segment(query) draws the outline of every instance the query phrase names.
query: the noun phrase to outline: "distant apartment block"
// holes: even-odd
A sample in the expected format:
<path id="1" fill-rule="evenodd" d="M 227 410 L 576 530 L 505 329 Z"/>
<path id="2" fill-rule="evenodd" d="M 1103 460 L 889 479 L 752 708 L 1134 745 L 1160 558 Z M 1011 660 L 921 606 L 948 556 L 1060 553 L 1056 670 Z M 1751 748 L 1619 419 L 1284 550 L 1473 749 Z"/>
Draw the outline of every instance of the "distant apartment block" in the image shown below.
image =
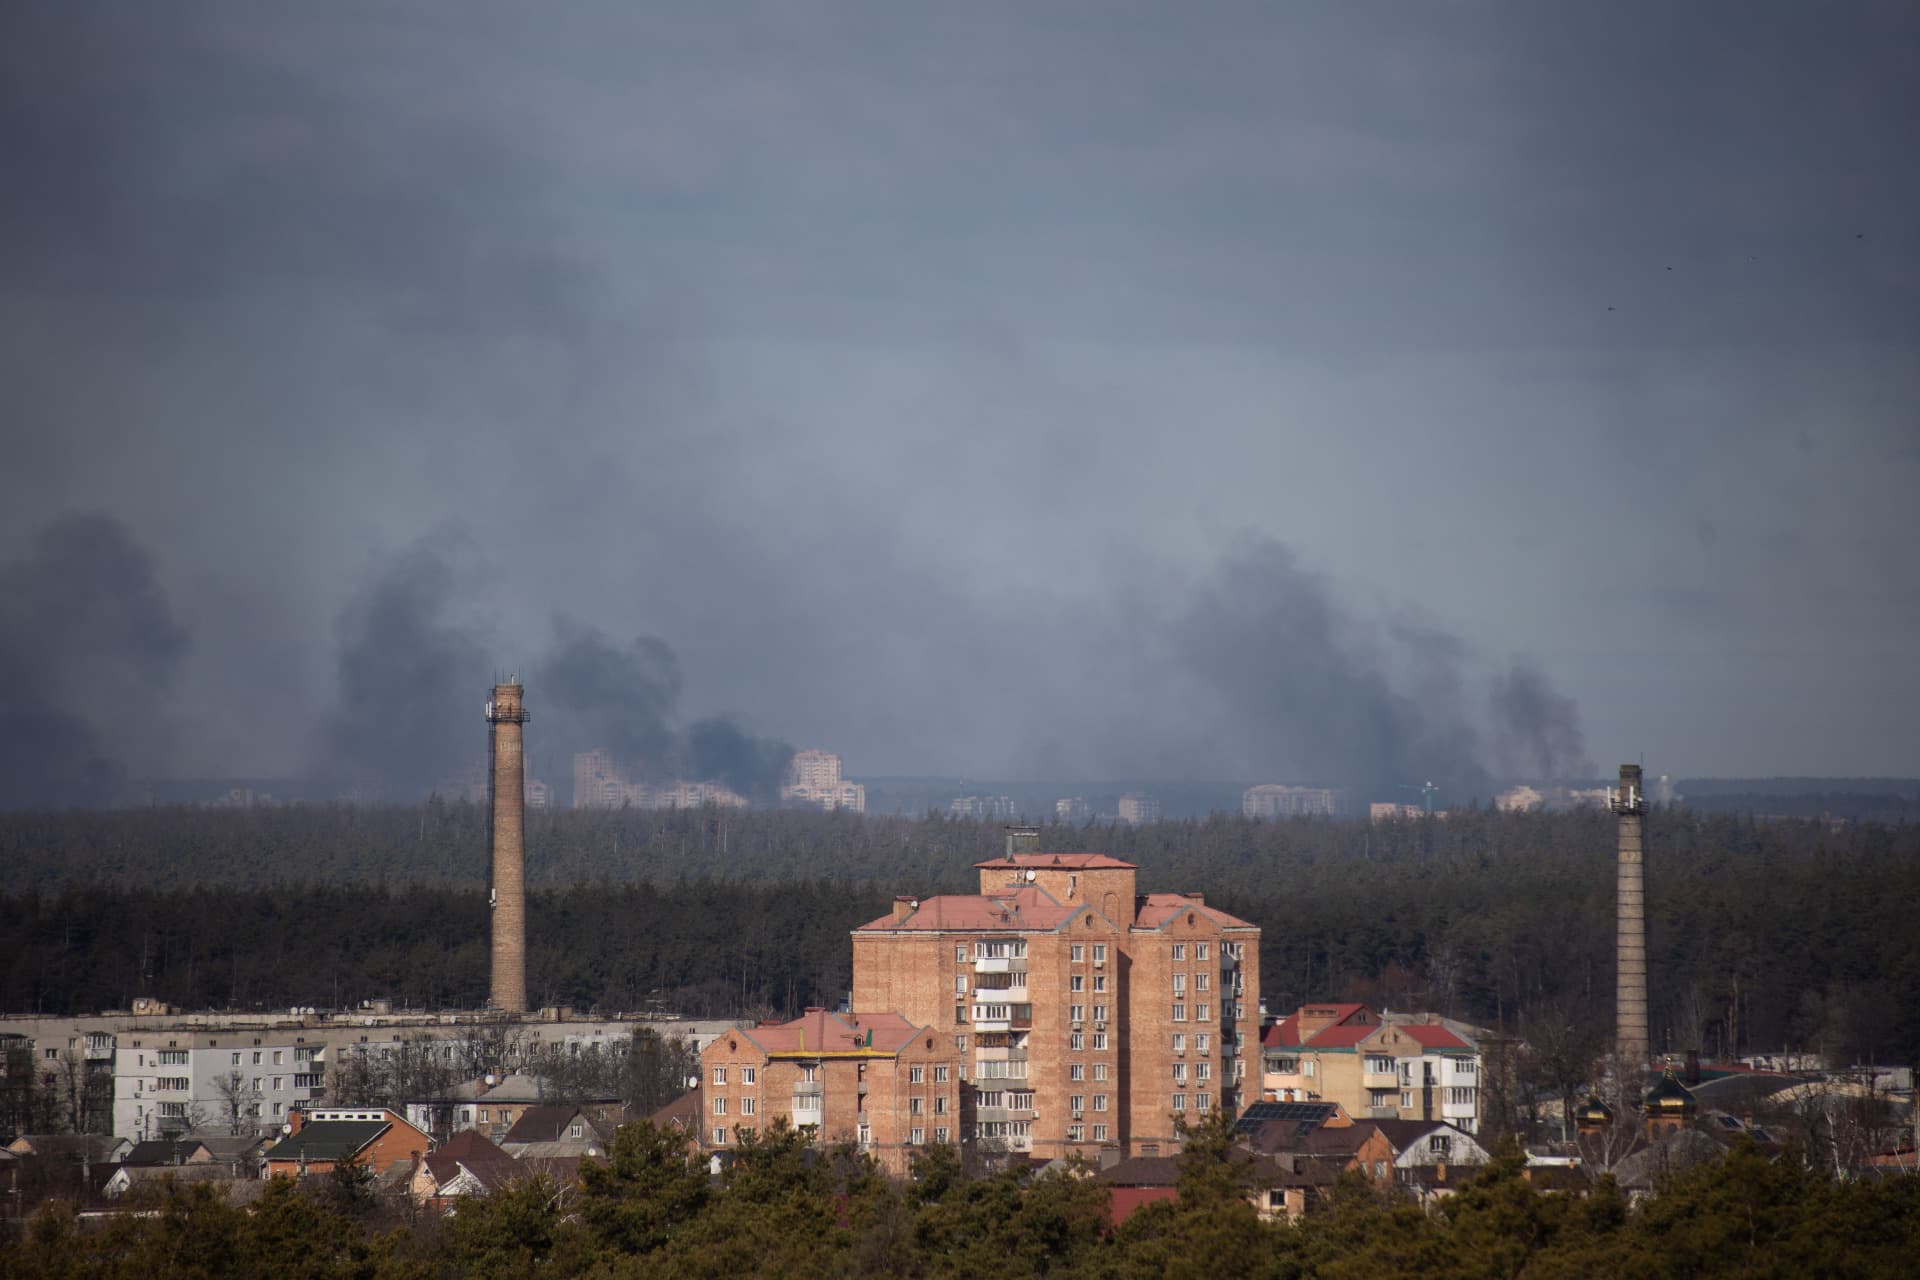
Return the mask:
<path id="1" fill-rule="evenodd" d="M 1369 805 L 1369 821 L 1375 823 L 1416 819 L 1424 816 L 1424 810 L 1418 805 L 1395 802 L 1374 802 Z"/>
<path id="2" fill-rule="evenodd" d="M 1494 799 L 1494 807 L 1501 812 L 1524 812 L 1544 809 L 1556 811 L 1591 807 L 1604 809 L 1610 802 L 1610 793 L 1606 787 L 1580 789 L 1549 785 L 1545 790 L 1534 786 L 1522 784 L 1497 793 Z"/>
<path id="3" fill-rule="evenodd" d="M 616 809 L 626 807 L 651 810 L 715 807 L 747 807 L 747 799 L 722 784 L 708 781 L 677 780 L 658 783 L 632 780 L 625 767 L 605 750 L 595 750 L 575 754 L 573 808 Z"/>
<path id="4" fill-rule="evenodd" d="M 1306 1004 L 1263 1032 L 1262 1094 L 1270 1102 L 1336 1101 L 1355 1119 L 1445 1121 L 1470 1134 L 1478 1130 L 1480 1115 L 1481 1054 L 1467 1038 L 1438 1019 L 1418 1021 L 1385 1017 L 1358 1003 Z"/>
<path id="5" fill-rule="evenodd" d="M 1302 816 L 1335 816 L 1344 810 L 1344 795 L 1337 789 L 1276 784 L 1263 784 L 1248 788 L 1243 795 L 1243 815 L 1250 818 L 1263 819 Z"/>
<path id="6" fill-rule="evenodd" d="M 1118 803 L 1118 816 L 1120 821 L 1135 826 L 1156 822 L 1160 819 L 1161 811 L 1159 801 L 1154 797 L 1141 793 L 1128 792 L 1120 797 Z"/>
<path id="7" fill-rule="evenodd" d="M 819 749 L 808 749 L 796 752 L 789 766 L 785 782 L 780 789 L 780 798 L 784 804 L 801 805 L 831 811 L 840 809 L 864 813 L 866 806 L 865 785 L 844 779 L 841 774 L 841 759 L 837 754 Z"/>
<path id="8" fill-rule="evenodd" d="M 1055 816 L 1057 821 L 1077 825 L 1083 825 L 1092 818 L 1092 807 L 1085 797 L 1064 797 L 1055 801 Z"/>
<path id="9" fill-rule="evenodd" d="M 948 807 L 949 816 L 959 818 L 1011 819 L 1017 816 L 1017 809 L 1013 799 L 1004 795 L 996 796 L 982 795 L 962 795 L 951 801 Z"/>

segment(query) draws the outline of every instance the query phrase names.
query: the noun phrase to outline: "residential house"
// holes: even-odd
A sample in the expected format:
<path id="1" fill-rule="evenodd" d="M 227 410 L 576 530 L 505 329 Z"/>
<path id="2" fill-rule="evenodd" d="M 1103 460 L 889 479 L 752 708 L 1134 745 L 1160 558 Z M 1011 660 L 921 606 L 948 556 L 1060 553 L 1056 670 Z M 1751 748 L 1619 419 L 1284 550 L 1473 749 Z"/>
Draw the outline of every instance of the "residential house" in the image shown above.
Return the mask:
<path id="1" fill-rule="evenodd" d="M 351 1158 L 379 1175 L 424 1156 L 432 1146 L 429 1136 L 390 1108 L 316 1108 L 310 1111 L 295 1110 L 290 1116 L 287 1136 L 264 1153 L 265 1175 L 295 1177 L 329 1172 L 338 1164 Z"/>
<path id="2" fill-rule="evenodd" d="M 603 1156 L 610 1145 L 620 1112 L 603 1106 L 543 1106 L 526 1108 L 499 1142 L 502 1149 L 516 1158 L 578 1158 Z"/>
<path id="3" fill-rule="evenodd" d="M 1442 1120 L 1470 1133 L 1479 1129 L 1481 1060 L 1477 1048 L 1458 1031 L 1436 1019 L 1385 1018 L 1359 1003 L 1308 1004 L 1266 1028 L 1262 1038 L 1262 1096 L 1273 1101 L 1334 1100 L 1359 1119 Z"/>
<path id="4" fill-rule="evenodd" d="M 522 1175 L 522 1170 L 513 1157 L 478 1131 L 468 1129 L 455 1135 L 422 1158 L 411 1176 L 409 1191 L 415 1205 L 444 1210 L 461 1197 L 490 1194 L 502 1189 Z"/>

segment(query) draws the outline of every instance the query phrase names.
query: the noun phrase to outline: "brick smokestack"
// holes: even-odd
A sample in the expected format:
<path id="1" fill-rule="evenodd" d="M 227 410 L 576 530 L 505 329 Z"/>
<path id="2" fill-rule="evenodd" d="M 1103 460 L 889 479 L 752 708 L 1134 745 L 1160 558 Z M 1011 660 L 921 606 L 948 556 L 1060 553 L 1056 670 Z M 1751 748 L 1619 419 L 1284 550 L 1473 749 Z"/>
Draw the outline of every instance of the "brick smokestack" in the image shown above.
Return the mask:
<path id="1" fill-rule="evenodd" d="M 527 1011 L 525 954 L 524 821 L 524 787 L 523 726 L 529 717 L 523 706 L 523 685 L 511 681 L 496 685 L 485 712 L 490 729 L 490 812 L 492 943 L 491 1007 L 511 1013 Z"/>
<path id="2" fill-rule="evenodd" d="M 1646 1068 L 1650 1048 L 1648 1031 L 1644 861 L 1644 801 L 1641 766 L 1623 763 L 1612 807 L 1618 818 L 1617 905 L 1616 1057 L 1621 1070 L 1631 1078 Z"/>

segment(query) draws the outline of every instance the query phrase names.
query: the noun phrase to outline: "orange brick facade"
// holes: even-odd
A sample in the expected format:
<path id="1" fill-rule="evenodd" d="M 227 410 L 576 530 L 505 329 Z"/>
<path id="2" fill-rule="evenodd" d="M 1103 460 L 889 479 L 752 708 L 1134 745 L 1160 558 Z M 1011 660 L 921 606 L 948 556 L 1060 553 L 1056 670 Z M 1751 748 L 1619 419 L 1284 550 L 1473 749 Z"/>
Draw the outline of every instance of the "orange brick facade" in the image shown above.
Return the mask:
<path id="1" fill-rule="evenodd" d="M 946 1037 L 965 1074 L 965 1129 L 957 1135 L 985 1150 L 1020 1151 L 1047 1158 L 1075 1152 L 1091 1157 L 1103 1147 L 1127 1153 L 1170 1154 L 1178 1147 L 1173 1116 L 1243 1106 L 1246 1072 L 1258 1070 L 1258 929 L 1186 895 L 1137 895 L 1135 867 L 1101 855 L 1025 854 L 978 864 L 981 894 L 898 901 L 892 915 L 853 931 L 853 1007 L 894 1009 Z"/>
<path id="2" fill-rule="evenodd" d="M 961 1062 L 949 1038 L 890 1014 L 829 1014 L 814 1008 L 792 1023 L 732 1031 L 714 1040 L 702 1054 L 701 1101 L 704 1113 L 699 1136 L 704 1149 L 721 1153 L 738 1142 L 742 1131 L 760 1132 L 782 1117 L 798 1128 L 811 1129 L 825 1142 L 855 1142 L 895 1176 L 908 1173 L 913 1151 L 935 1143 L 960 1142 Z"/>

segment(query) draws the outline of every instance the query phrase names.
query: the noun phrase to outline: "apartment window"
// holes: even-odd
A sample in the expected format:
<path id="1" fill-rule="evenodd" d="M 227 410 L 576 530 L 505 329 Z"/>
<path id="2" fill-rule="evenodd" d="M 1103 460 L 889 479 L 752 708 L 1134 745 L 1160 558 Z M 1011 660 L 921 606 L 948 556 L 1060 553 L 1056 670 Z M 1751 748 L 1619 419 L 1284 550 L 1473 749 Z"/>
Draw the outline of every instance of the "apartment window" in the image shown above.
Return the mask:
<path id="1" fill-rule="evenodd" d="M 1093 1048 L 1097 1051 L 1105 1051 L 1108 1047 L 1108 1036 L 1106 1032 L 1095 1032 L 1093 1039 Z"/>
<path id="2" fill-rule="evenodd" d="M 1451 1087 L 1448 1091 L 1448 1099 L 1451 1104 L 1469 1106 L 1473 1104 L 1475 1096 L 1475 1089 L 1468 1087 Z"/>
<path id="3" fill-rule="evenodd" d="M 1474 1075 L 1476 1071 L 1476 1064 L 1472 1058 L 1451 1058 L 1446 1060 L 1457 1075 Z"/>
<path id="4" fill-rule="evenodd" d="M 1411 1091 L 1403 1091 L 1400 1095 L 1400 1108 L 1404 1110 L 1410 1110 L 1413 1105 L 1413 1096 Z"/>
<path id="5" fill-rule="evenodd" d="M 1083 944 L 1071 944 L 1070 949 L 1070 958 L 1072 962 L 1077 963 L 1083 962 L 1085 949 Z"/>
<path id="6" fill-rule="evenodd" d="M 279 1092 L 283 1087 L 283 1083 L 284 1077 L 280 1076 L 272 1077 L 272 1089 Z"/>
<path id="7" fill-rule="evenodd" d="M 231 1065 L 237 1066 L 242 1064 L 242 1056 L 238 1051 L 231 1054 Z"/>
<path id="8" fill-rule="evenodd" d="M 1067 1141 L 1072 1142 L 1079 1142 L 1084 1141 L 1084 1125 L 1078 1124 L 1070 1124 L 1067 1129 Z"/>
<path id="9" fill-rule="evenodd" d="M 937 1064 L 933 1070 L 933 1081 L 936 1083 L 947 1083 L 949 1080 L 949 1067 L 945 1064 Z"/>
<path id="10" fill-rule="evenodd" d="M 1395 1064 L 1391 1057 L 1369 1056 L 1365 1059 L 1365 1070 L 1371 1074 L 1391 1074 L 1395 1072 Z"/>
<path id="11" fill-rule="evenodd" d="M 1109 1014 L 1109 1006 L 1104 1004 L 1097 1004 L 1093 1006 L 1093 1013 L 1094 1021 L 1099 1022 L 1104 1022 L 1108 1020 Z"/>
<path id="12" fill-rule="evenodd" d="M 1032 1110 L 1034 1105 L 1034 1093 L 1030 1092 L 1009 1092 L 1006 1096 L 1006 1104 L 1009 1109 L 1024 1110 Z"/>
<path id="13" fill-rule="evenodd" d="M 1205 1081 L 1210 1079 L 1211 1066 L 1210 1062 L 1205 1061 L 1201 1061 L 1196 1064 L 1195 1076 L 1198 1081 Z"/>
<path id="14" fill-rule="evenodd" d="M 1429 1138 L 1429 1153 L 1443 1158 L 1450 1154 L 1450 1137 L 1443 1135 L 1434 1135 Z"/>
<path id="15" fill-rule="evenodd" d="M 583 1126 L 579 1124 L 572 1124 L 569 1129 L 569 1133 L 571 1138 L 576 1140 L 582 1138 Z M 750 1107 L 743 1106 L 743 1113 L 750 1111 Z"/>
<path id="16" fill-rule="evenodd" d="M 750 1096 L 745 1096 L 740 1099 L 740 1114 L 745 1116 L 757 1114 L 757 1100 Z M 573 1136 L 579 1137 L 578 1125 Z"/>
<path id="17" fill-rule="evenodd" d="M 1184 1053 L 1186 1046 L 1186 1037 L 1184 1033 L 1173 1033 L 1171 1038 L 1173 1051 L 1177 1054 Z"/>
<path id="18" fill-rule="evenodd" d="M 712 1112 L 715 1116 L 722 1116 L 727 1114 L 727 1107 L 728 1099 L 723 1096 L 717 1096 L 713 1099 Z"/>
<path id="19" fill-rule="evenodd" d="M 1084 1004 L 1072 1004 L 1070 1007 L 1070 1022 L 1084 1022 L 1085 1010 Z"/>
<path id="20" fill-rule="evenodd" d="M 1196 1005 L 1196 1021 L 1205 1022 L 1209 1020 L 1210 1010 L 1209 1003 L 1201 1002 Z"/>
<path id="21" fill-rule="evenodd" d="M 252 1065 L 260 1065 L 262 1062 L 262 1053 L 256 1049 L 252 1054 Z"/>
<path id="22" fill-rule="evenodd" d="M 936 1144 L 944 1145 L 950 1143 L 950 1129 L 946 1127 L 936 1127 L 934 1131 L 935 1139 Z"/>
<path id="23" fill-rule="evenodd" d="M 1103 1142 L 1108 1140 L 1109 1134 L 1109 1127 L 1104 1124 L 1097 1124 L 1093 1126 L 1093 1140 L 1097 1142 Z"/>
<path id="24" fill-rule="evenodd" d="M 1196 990 L 1204 992 L 1210 990 L 1210 975 L 1205 972 L 1199 972 L 1194 975 Z"/>
<path id="25" fill-rule="evenodd" d="M 1199 1111 L 1206 1111 L 1210 1110 L 1211 1100 L 1211 1095 L 1205 1092 L 1195 1093 L 1195 1109 Z"/>
<path id="26" fill-rule="evenodd" d="M 1093 990 L 1097 993 L 1103 993 L 1108 991 L 1108 980 L 1106 974 L 1095 974 L 1093 984 Z"/>
<path id="27" fill-rule="evenodd" d="M 1096 1112 L 1104 1112 L 1108 1110 L 1109 1098 L 1109 1094 L 1097 1094 L 1093 1096 L 1093 1110 Z"/>
<path id="28" fill-rule="evenodd" d="M 955 963 L 963 964 L 967 961 L 966 948 L 963 944 L 957 944 L 954 948 Z"/>
<path id="29" fill-rule="evenodd" d="M 712 1082 L 714 1086 L 719 1087 L 727 1085 L 727 1068 L 724 1066 L 715 1066 L 712 1071 Z"/>
<path id="30" fill-rule="evenodd" d="M 256 1093 L 262 1091 L 263 1085 L 263 1079 L 260 1077 L 253 1077 L 251 1083 L 251 1088 Z"/>
<path id="31" fill-rule="evenodd" d="M 1298 1070 L 1298 1062 L 1295 1058 L 1281 1056 L 1266 1059 L 1266 1070 L 1275 1074 L 1296 1074 Z"/>
<path id="32" fill-rule="evenodd" d="M 741 1083 L 745 1085 L 752 1085 L 756 1083 L 756 1068 L 749 1066 L 743 1066 L 741 1069 Z"/>
<path id="33" fill-rule="evenodd" d="M 1172 976 L 1172 990 L 1177 994 L 1184 993 L 1186 986 L 1186 974 L 1182 973 L 1174 973 Z"/>
<path id="34" fill-rule="evenodd" d="M 1183 1062 L 1177 1062 L 1172 1065 L 1172 1078 L 1176 1084 L 1184 1084 L 1187 1078 L 1187 1064 Z"/>
<path id="35" fill-rule="evenodd" d="M 282 1065 L 283 1061 L 283 1051 L 276 1049 L 273 1053 L 273 1065 Z M 385 1050 L 382 1055 L 385 1056 Z"/>
<path id="36" fill-rule="evenodd" d="M 963 974 L 957 974 L 954 980 L 954 989 L 956 996 L 964 996 L 968 989 L 968 978 Z"/>
<path id="37" fill-rule="evenodd" d="M 1210 1053 L 1210 1033 L 1198 1033 L 1196 1036 L 1196 1048 L 1197 1052 L 1204 1055 Z"/>
<path id="38" fill-rule="evenodd" d="M 725 1127 L 721 1126 L 715 1126 L 712 1131 L 711 1145 L 717 1146 L 725 1145 L 727 1138 L 727 1131 Z"/>
<path id="39" fill-rule="evenodd" d="M 925 1099 L 921 1097 L 916 1096 L 909 1099 L 909 1113 L 912 1115 L 919 1115 L 924 1113 L 924 1105 Z"/>
<path id="40" fill-rule="evenodd" d="M 925 1145 L 925 1132 L 924 1128 L 916 1128 L 910 1129 L 910 1134 L 909 1141 L 911 1145 Z"/>
<path id="41" fill-rule="evenodd" d="M 1097 964 L 1102 964 L 1107 960 L 1107 944 L 1093 944 L 1093 961 Z"/>
<path id="42" fill-rule="evenodd" d="M 1182 1093 L 1176 1093 L 1172 1095 L 1172 1110 L 1176 1112 L 1184 1112 L 1186 1109 L 1186 1094 Z"/>
<path id="43" fill-rule="evenodd" d="M 1172 953 L 1171 958 L 1175 961 L 1184 961 L 1186 957 L 1186 947 L 1184 943 L 1174 943 L 1172 946 Z"/>
<path id="44" fill-rule="evenodd" d="M 1206 942 L 1196 942 L 1196 960 L 1206 961 L 1209 957 L 1210 949 L 1210 944 Z"/>
<path id="45" fill-rule="evenodd" d="M 1070 1096 L 1070 1111 L 1076 1115 L 1085 1111 L 1085 1096 L 1076 1094 Z"/>
<path id="46" fill-rule="evenodd" d="M 1102 1062 L 1096 1062 L 1093 1067 L 1093 1079 L 1096 1081 L 1104 1081 L 1108 1079 L 1109 1064 Z"/>
<path id="47" fill-rule="evenodd" d="M 1070 1081 L 1080 1081 L 1084 1079 L 1084 1066 L 1080 1063 L 1076 1062 L 1069 1065 L 1069 1077 Z"/>
<path id="48" fill-rule="evenodd" d="M 924 1067 L 920 1065 L 914 1065 L 909 1067 L 909 1084 L 919 1084 L 924 1083 Z"/>
<path id="49" fill-rule="evenodd" d="M 489 1123 L 490 1113 L 488 1108 L 480 1108 L 478 1112 L 478 1123 L 483 1124 Z M 256 1079 L 256 1088 L 258 1088 L 258 1082 Z"/>
<path id="50" fill-rule="evenodd" d="M 1075 993 L 1082 992 L 1085 988 L 1085 979 L 1083 975 L 1079 974 L 1074 974 L 1070 976 L 1070 991 Z"/>
<path id="51" fill-rule="evenodd" d="M 1369 1105 L 1374 1108 L 1387 1108 L 1393 1105 L 1391 1092 L 1386 1090 L 1374 1090 L 1370 1092 Z"/>
<path id="52" fill-rule="evenodd" d="M 937 1095 L 934 1099 L 934 1112 L 936 1115 L 947 1114 L 949 1109 L 949 1099 L 947 1095 Z"/>
<path id="53" fill-rule="evenodd" d="M 1072 1032 L 1070 1035 L 1070 1051 L 1078 1052 L 1084 1050 L 1084 1035 L 1080 1032 Z"/>
<path id="54" fill-rule="evenodd" d="M 1305 1077 L 1312 1078 L 1316 1075 L 1316 1060 L 1310 1058 L 1303 1061 L 1302 1066 L 1302 1073 Z"/>
<path id="55" fill-rule="evenodd" d="M 188 1065 L 188 1051 L 182 1050 L 163 1050 L 158 1053 L 156 1060 L 158 1065 Z M 46 1056 L 50 1058 L 57 1058 L 59 1050 L 55 1049 L 47 1049 Z"/>
<path id="56" fill-rule="evenodd" d="M 1183 1022 L 1187 1021 L 1186 1006 L 1184 1003 L 1176 1003 L 1172 1005 L 1172 1021 L 1177 1022 Z"/>
<path id="57" fill-rule="evenodd" d="M 964 1034 L 956 1034 L 954 1037 L 954 1045 L 956 1052 L 965 1053 L 968 1048 L 968 1037 Z"/>
<path id="58" fill-rule="evenodd" d="M 809 1084 L 817 1082 L 817 1074 L 818 1068 L 814 1065 L 805 1065 L 800 1068 L 801 1081 Z"/>

